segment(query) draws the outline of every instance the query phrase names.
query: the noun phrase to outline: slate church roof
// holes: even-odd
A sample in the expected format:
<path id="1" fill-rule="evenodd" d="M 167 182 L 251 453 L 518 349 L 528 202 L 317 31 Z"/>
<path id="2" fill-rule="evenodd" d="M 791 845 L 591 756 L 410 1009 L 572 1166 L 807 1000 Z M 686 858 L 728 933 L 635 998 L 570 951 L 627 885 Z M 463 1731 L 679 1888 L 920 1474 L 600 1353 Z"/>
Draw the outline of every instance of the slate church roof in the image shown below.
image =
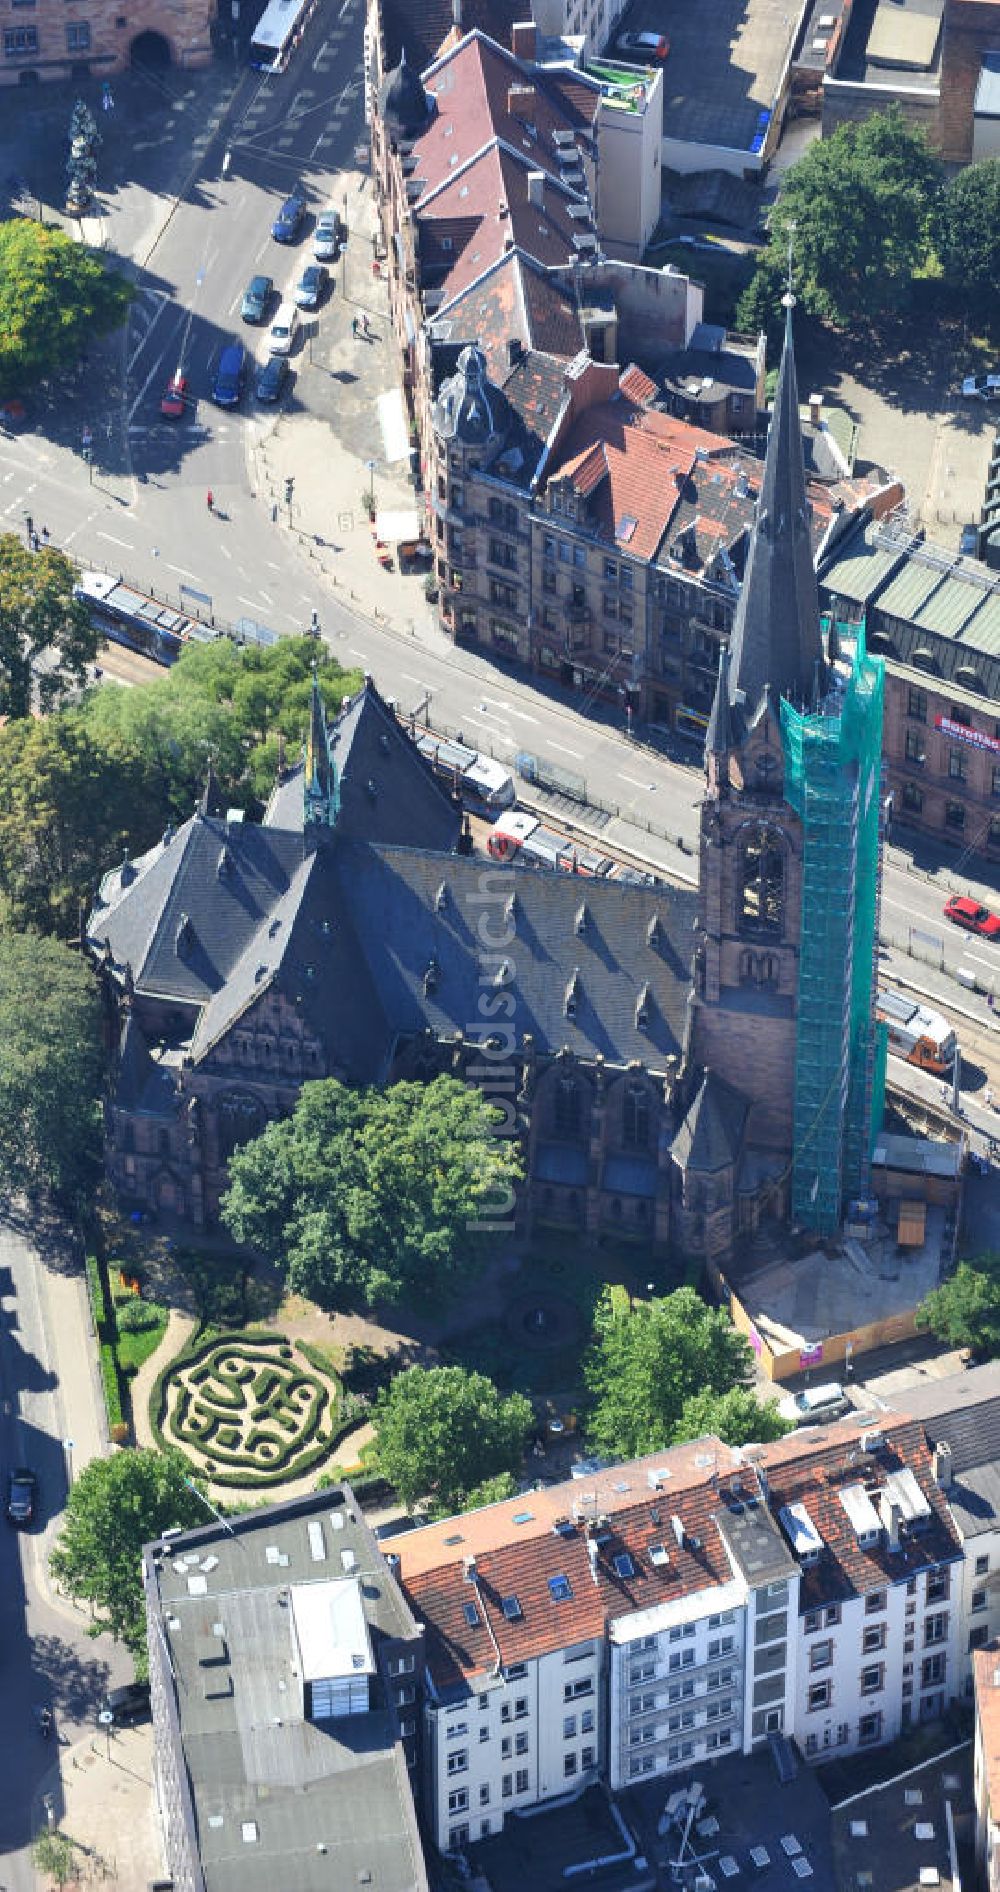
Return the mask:
<path id="1" fill-rule="evenodd" d="M 122 987 L 132 982 L 140 1012 L 142 999 L 172 999 L 186 1023 L 179 1032 L 194 1063 L 204 1060 L 265 992 L 279 991 L 293 1004 L 324 1048 L 326 1067 L 354 1084 L 383 1081 L 400 1040 L 430 1030 L 436 1037 L 487 1036 L 509 1023 L 518 1044 L 529 1033 L 541 1052 L 569 1049 L 620 1066 L 636 1058 L 655 1070 L 682 1051 L 697 900 L 688 890 L 637 887 L 494 863 L 456 853 L 461 813 L 369 681 L 328 732 L 324 720 L 312 730 L 308 780 L 300 767 L 277 789 L 262 825 L 199 811 L 141 859 L 106 874 L 87 928 L 88 945 Z M 137 1027 L 126 1039 L 128 1096 L 146 1095 L 152 1055 Z M 324 780 L 330 796 L 330 823 L 303 822 L 303 800 L 315 813 L 316 782 Z"/>

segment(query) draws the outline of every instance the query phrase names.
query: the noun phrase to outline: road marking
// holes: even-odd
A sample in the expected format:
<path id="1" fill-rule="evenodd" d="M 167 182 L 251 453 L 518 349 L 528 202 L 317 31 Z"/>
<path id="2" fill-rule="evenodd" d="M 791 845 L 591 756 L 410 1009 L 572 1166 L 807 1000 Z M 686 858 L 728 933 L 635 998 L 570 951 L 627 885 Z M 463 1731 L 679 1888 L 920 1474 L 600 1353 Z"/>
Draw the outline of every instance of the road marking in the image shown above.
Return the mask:
<path id="1" fill-rule="evenodd" d="M 651 784 L 640 780 L 623 773 L 619 773 L 619 779 L 644 790 L 649 790 L 655 787 L 655 784 Z"/>
<path id="2" fill-rule="evenodd" d="M 273 608 L 274 602 L 273 598 L 262 590 L 259 595 L 262 601 L 269 606 Z"/>
<path id="3" fill-rule="evenodd" d="M 546 741 L 546 747 L 570 755 L 577 759 L 583 759 L 583 753 L 560 743 L 549 738 Z"/>
<path id="4" fill-rule="evenodd" d="M 125 549 L 131 550 L 135 549 L 133 544 L 101 529 L 98 529 L 96 535 Z"/>
<path id="5" fill-rule="evenodd" d="M 402 672 L 401 674 L 404 678 L 417 684 L 423 689 L 430 689 L 432 686 L 427 685 L 423 679 L 413 675 L 413 673 Z"/>
<path id="6" fill-rule="evenodd" d="M 129 359 L 127 366 L 127 373 L 131 373 L 134 363 L 147 344 L 153 329 L 166 309 L 170 304 L 169 292 L 164 290 L 155 292 L 161 297 L 159 305 L 145 329 L 144 333 Z"/>
<path id="7" fill-rule="evenodd" d="M 222 555 L 231 561 L 233 557 L 233 553 L 224 545 L 220 545 L 219 549 Z"/>
<path id="8" fill-rule="evenodd" d="M 241 594 L 237 594 L 237 601 L 246 605 L 254 611 L 257 607 L 257 599 L 251 600 Z"/>
<path id="9" fill-rule="evenodd" d="M 274 571 L 280 571 L 280 566 L 276 563 L 272 561 L 264 561 L 268 568 Z"/>

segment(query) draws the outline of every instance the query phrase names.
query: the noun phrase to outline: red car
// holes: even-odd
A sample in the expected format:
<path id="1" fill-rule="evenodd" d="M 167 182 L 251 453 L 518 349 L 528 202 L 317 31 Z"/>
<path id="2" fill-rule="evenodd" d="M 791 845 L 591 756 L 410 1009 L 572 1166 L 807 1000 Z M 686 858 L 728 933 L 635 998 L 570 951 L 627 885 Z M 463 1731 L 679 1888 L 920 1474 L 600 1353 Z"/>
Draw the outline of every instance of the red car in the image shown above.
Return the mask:
<path id="1" fill-rule="evenodd" d="M 955 924 L 986 938 L 995 939 L 1000 937 L 1000 918 L 978 902 L 967 896 L 951 896 L 944 908 L 944 915 Z"/>
<path id="2" fill-rule="evenodd" d="M 168 384 L 160 401 L 160 411 L 165 417 L 178 418 L 183 416 L 187 402 L 188 378 L 178 370 Z"/>

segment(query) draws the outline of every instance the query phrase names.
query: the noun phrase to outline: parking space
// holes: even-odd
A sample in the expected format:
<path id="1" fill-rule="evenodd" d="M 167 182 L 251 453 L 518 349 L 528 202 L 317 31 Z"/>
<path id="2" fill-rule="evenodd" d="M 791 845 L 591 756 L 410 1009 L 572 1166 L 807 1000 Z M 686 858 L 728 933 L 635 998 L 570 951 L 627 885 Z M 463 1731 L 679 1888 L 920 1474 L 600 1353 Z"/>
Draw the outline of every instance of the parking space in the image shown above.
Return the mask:
<path id="1" fill-rule="evenodd" d="M 677 0 L 636 0 L 620 24 L 619 31 L 653 31 L 670 39 L 670 54 L 663 68 L 665 132 L 679 143 L 715 144 L 748 151 L 757 133 L 760 113 L 772 109 L 799 16 L 784 0 L 718 0 L 709 8 L 689 8 Z"/>

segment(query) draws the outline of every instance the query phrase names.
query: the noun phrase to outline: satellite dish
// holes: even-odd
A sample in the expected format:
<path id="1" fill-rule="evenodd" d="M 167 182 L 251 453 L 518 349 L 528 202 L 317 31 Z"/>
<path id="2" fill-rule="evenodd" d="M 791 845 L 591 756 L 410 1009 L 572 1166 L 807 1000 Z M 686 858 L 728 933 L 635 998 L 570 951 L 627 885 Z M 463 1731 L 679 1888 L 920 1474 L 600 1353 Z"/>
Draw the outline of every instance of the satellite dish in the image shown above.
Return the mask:
<path id="1" fill-rule="evenodd" d="M 99 1726 L 110 1727 L 114 1724 L 114 1716 L 110 1709 L 104 1709 L 99 1712 L 98 1717 Z"/>

